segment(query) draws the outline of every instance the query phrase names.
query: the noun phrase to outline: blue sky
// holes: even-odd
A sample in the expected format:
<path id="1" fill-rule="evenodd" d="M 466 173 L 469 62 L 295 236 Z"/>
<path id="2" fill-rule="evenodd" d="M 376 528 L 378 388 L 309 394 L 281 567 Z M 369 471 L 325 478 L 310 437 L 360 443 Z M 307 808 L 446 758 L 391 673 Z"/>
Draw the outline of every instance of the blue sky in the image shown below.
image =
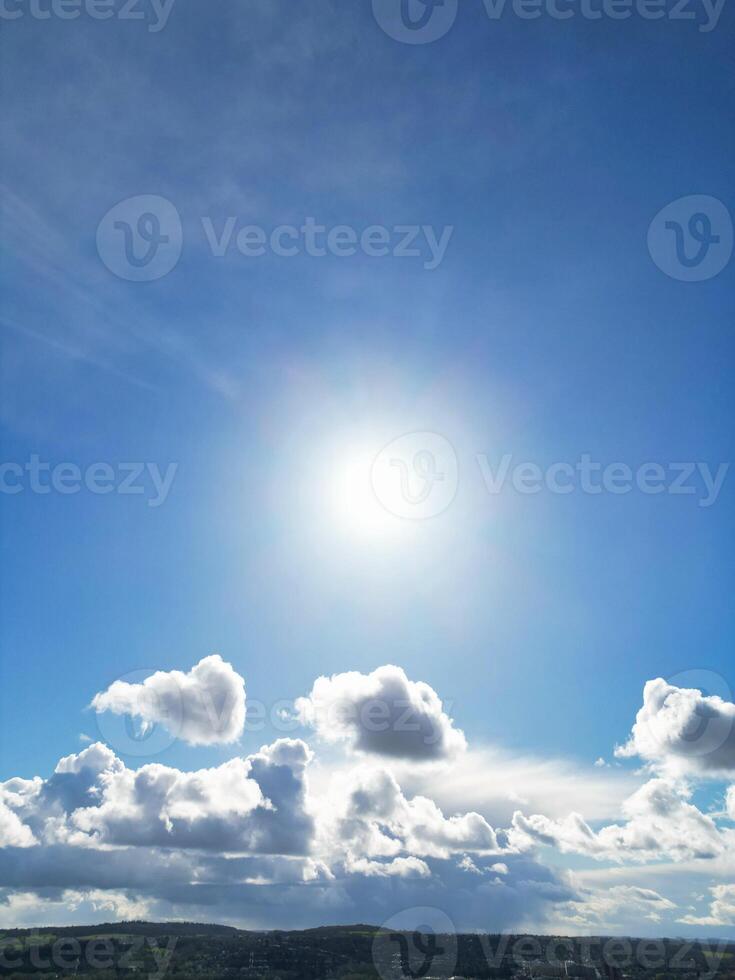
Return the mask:
<path id="1" fill-rule="evenodd" d="M 498 802 L 514 765 L 529 779 L 528 792 L 511 792 L 541 808 L 553 794 L 534 783 L 541 765 L 591 786 L 577 806 L 571 786 L 562 796 L 596 826 L 620 821 L 621 803 L 648 778 L 675 778 L 658 755 L 614 761 L 613 749 L 629 739 L 647 680 L 732 699 L 732 476 L 708 506 L 699 470 L 687 494 L 486 491 L 479 460 L 575 465 L 584 453 L 602 465 L 700 463 L 713 473 L 732 459 L 732 263 L 707 281 L 684 282 L 660 270 L 646 247 L 649 224 L 668 203 L 697 193 L 732 206 L 731 8 L 726 5 L 712 31 L 699 20 L 521 19 L 509 11 L 493 22 L 480 1 L 464 0 L 452 29 L 431 44 L 403 44 L 384 33 L 368 3 L 176 3 L 161 31 L 142 21 L 20 17 L 3 24 L 3 138 L 2 461 L 23 465 L 35 454 L 48 464 L 147 463 L 176 474 L 160 507 L 148 479 L 141 494 L 32 493 L 3 494 L 1 778 L 49 776 L 60 759 L 105 736 L 90 701 L 131 671 L 186 671 L 218 652 L 265 706 L 309 695 L 316 678 L 395 664 L 436 691 L 473 752 L 486 753 L 488 797 L 469 800 L 440 773 L 417 777 L 411 791 L 438 798 L 446 815 L 477 809 L 497 829 L 510 817 Z M 361 505 L 343 508 L 334 491 L 353 464 L 412 432 L 441 434 L 458 459 L 457 496 L 437 517 L 408 523 L 388 513 L 373 527 Z M 244 256 L 233 245 L 222 258 L 211 254 L 202 218 L 219 232 L 232 215 L 241 226 L 301 225 L 310 215 L 327 228 L 414 225 L 454 229 L 437 269 L 425 269 L 425 256 Z M 116 277 L 97 253 L 97 227 L 115 204 L 143 194 L 171 201 L 184 229 L 181 258 L 169 273 L 150 283 Z M 609 871 L 627 887 L 650 887 L 674 906 L 641 927 L 650 932 L 714 929 L 682 918 L 712 919 L 709 890 L 726 878 L 733 858 L 718 854 L 681 870 Z M 153 761 L 183 771 L 219 766 L 280 737 L 276 725 L 229 744 L 192 745 L 179 738 Z M 70 915 L 71 900 L 4 879 L 8 908 L 24 922 Z M 729 774 L 676 771 L 703 811 L 723 811 Z M 599 876 L 615 865 L 544 848 L 535 865 Z M 510 925 L 556 926 L 565 915 L 540 900 Z M 347 764 L 327 738 L 314 785 Z M 252 912 L 219 906 L 209 916 L 249 924 Z M 597 910 L 609 929 L 629 927 L 619 909 Z M 372 910 L 361 883 L 354 896 L 354 921 Z M 157 894 L 151 913 L 190 916 Z M 292 736 L 318 742 L 319 732 L 300 724 Z M 78 899 L 81 919 L 94 915 L 94 899 Z"/>

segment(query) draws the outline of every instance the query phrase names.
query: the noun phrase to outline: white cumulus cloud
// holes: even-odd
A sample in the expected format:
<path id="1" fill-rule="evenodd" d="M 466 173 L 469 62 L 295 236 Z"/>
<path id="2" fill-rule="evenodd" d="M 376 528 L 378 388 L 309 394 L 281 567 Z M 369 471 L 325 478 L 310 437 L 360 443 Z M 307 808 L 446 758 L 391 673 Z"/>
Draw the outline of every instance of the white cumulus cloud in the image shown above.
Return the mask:
<path id="1" fill-rule="evenodd" d="M 518 847 L 533 843 L 554 846 L 564 853 L 576 853 L 602 860 L 643 862 L 664 857 L 680 860 L 717 857 L 727 848 L 727 839 L 711 818 L 689 802 L 689 789 L 661 777 L 647 782 L 622 805 L 626 823 L 607 825 L 595 832 L 579 813 L 572 813 L 560 821 L 538 814 L 527 817 L 520 812 L 514 814 L 511 841 Z"/>
<path id="2" fill-rule="evenodd" d="M 106 690 L 95 695 L 90 706 L 98 713 L 108 711 L 118 715 L 127 715 L 140 720 L 145 731 L 159 723 L 175 736 L 192 745 L 230 744 L 242 736 L 245 720 L 245 680 L 217 654 L 203 659 L 187 673 L 176 670 L 168 672 L 158 671 L 141 683 L 115 682 Z"/>
<path id="3" fill-rule="evenodd" d="M 312 726 L 326 742 L 346 742 L 354 751 L 416 761 L 426 761 L 450 758 L 465 750 L 466 741 L 463 733 L 455 727 L 436 692 L 427 683 L 411 681 L 399 666 L 385 665 L 366 675 L 355 671 L 321 677 L 316 680 L 308 697 L 297 699 L 296 708 L 301 723 Z"/>
<path id="4" fill-rule="evenodd" d="M 708 915 L 703 916 L 689 915 L 682 917 L 679 921 L 688 925 L 709 927 L 730 926 L 735 926 L 735 884 L 724 884 L 711 887 L 712 899 Z"/>
<path id="5" fill-rule="evenodd" d="M 29 847 L 36 843 L 34 836 L 30 828 L 23 823 L 17 814 L 10 809 L 4 802 L 0 801 L 0 847 Z"/>
<path id="6" fill-rule="evenodd" d="M 346 781 L 339 779 L 322 814 L 322 833 L 328 835 L 328 846 L 336 856 L 345 852 L 358 856 L 377 857 L 395 856 L 400 853 L 421 857 L 449 858 L 453 854 L 469 852 L 494 853 L 500 850 L 495 831 L 479 813 L 469 812 L 446 817 L 433 800 L 421 795 L 407 799 L 393 775 L 382 769 L 357 771 Z"/>
<path id="7" fill-rule="evenodd" d="M 573 928 L 581 931 L 605 929 L 617 931 L 626 928 L 640 930 L 641 921 L 646 920 L 652 923 L 659 923 L 668 914 L 676 910 L 676 904 L 652 889 L 628 885 L 614 885 L 603 889 L 584 889 L 578 900 L 572 901 L 563 910 L 564 914 L 558 927 L 568 932 Z"/>
<path id="8" fill-rule="evenodd" d="M 303 739 L 281 738 L 246 756 L 190 772 L 155 762 L 129 768 L 110 747 L 96 742 L 60 760 L 50 776 L 0 782 L 0 904 L 12 922 L 82 921 L 84 918 L 146 914 L 160 918 L 226 918 L 250 926 L 315 925 L 341 917 L 342 921 L 382 921 L 386 909 L 439 903 L 460 927 L 498 929 L 531 922 L 547 930 L 560 920 L 583 931 L 640 928 L 658 932 L 678 921 L 692 930 L 730 924 L 734 896 L 728 883 L 691 905 L 656 879 L 673 873 L 720 874 L 733 865 L 735 831 L 721 825 L 726 813 L 735 818 L 735 786 L 728 793 L 725 813 L 704 813 L 694 803 L 687 772 L 671 771 L 670 758 L 679 758 L 674 735 L 656 755 L 643 740 L 646 732 L 633 731 L 653 771 L 641 776 L 556 759 L 533 759 L 500 754 L 487 747 L 471 751 L 437 695 L 428 685 L 409 680 L 399 667 L 382 667 L 371 674 L 347 673 L 317 679 L 309 696 L 298 703 L 302 720 L 313 726 L 324 741 L 343 742 L 360 755 L 326 753 L 320 762 Z M 210 744 L 223 739 L 232 715 L 221 711 L 232 694 L 244 717 L 244 682 L 220 657 L 207 658 L 188 673 L 158 673 L 141 684 L 116 684 L 95 698 L 95 708 L 128 713 L 146 725 L 174 722 L 188 741 Z M 650 690 L 648 708 L 664 718 L 666 733 L 686 732 L 693 693 L 719 718 L 725 704 L 691 692 Z M 597 865 L 593 887 L 584 887 L 581 875 L 542 864 L 541 844 L 617 866 Z"/>
<path id="9" fill-rule="evenodd" d="M 706 696 L 696 689 L 678 688 L 659 678 L 647 682 L 644 688 L 643 705 L 639 711 L 628 742 L 615 751 L 619 758 L 639 757 L 656 766 L 675 773 L 713 776 L 735 774 L 735 704 L 716 696 Z"/>

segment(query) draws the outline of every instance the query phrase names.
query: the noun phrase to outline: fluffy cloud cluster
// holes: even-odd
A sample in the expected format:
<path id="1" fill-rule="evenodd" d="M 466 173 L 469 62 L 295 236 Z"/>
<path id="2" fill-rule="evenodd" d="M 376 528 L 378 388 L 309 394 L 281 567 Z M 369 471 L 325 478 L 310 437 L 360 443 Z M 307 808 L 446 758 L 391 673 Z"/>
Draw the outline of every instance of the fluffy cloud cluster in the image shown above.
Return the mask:
<path id="1" fill-rule="evenodd" d="M 466 739 L 445 712 L 440 698 L 428 684 L 409 680 L 404 671 L 397 666 L 385 665 L 367 675 L 353 671 L 317 679 L 308 697 L 297 699 L 296 708 L 301 722 L 314 728 L 321 738 L 331 743 L 344 742 L 357 752 L 418 761 L 440 760 L 452 757 L 466 748 Z"/>
<path id="2" fill-rule="evenodd" d="M 15 922 L 27 917 L 66 919 L 60 912 L 91 918 L 94 907 L 118 915 L 135 908 L 149 915 L 217 918 L 263 926 L 314 925 L 329 921 L 383 920 L 387 909 L 439 903 L 461 924 L 481 928 L 491 919 L 509 926 L 528 913 L 542 919 L 553 904 L 572 900 L 574 894 L 550 869 L 500 844 L 497 832 L 478 811 L 447 814 L 426 794 L 407 795 L 389 768 L 356 768 L 347 779 L 335 778 L 328 798 L 310 792 L 307 775 L 314 753 L 301 739 L 280 739 L 243 758 L 235 757 L 215 767 L 188 772 L 155 762 L 131 769 L 102 742 L 61 759 L 50 778 L 12 779 L 0 785 L 0 905 Z M 385 760 L 446 760 L 465 747 L 464 736 L 454 728 L 435 692 L 426 685 L 409 681 L 403 672 L 388 666 L 369 676 L 345 675 L 321 682 L 332 705 L 344 695 L 355 710 L 344 716 L 337 741 Z M 201 692 L 245 691 L 240 678 L 217 658 L 208 658 L 187 674 L 156 674 L 141 685 L 114 685 L 94 700 L 95 709 L 128 713 L 148 724 L 170 724 L 173 711 L 180 733 L 192 742 L 210 741 L 211 717 Z M 373 718 L 375 698 L 388 705 L 388 733 L 361 726 L 362 712 Z M 306 718 L 320 693 L 320 681 L 300 706 Z"/>
<path id="3" fill-rule="evenodd" d="M 543 919 L 549 907 L 573 899 L 574 891 L 536 861 L 501 848 L 496 832 L 479 813 L 445 815 L 429 797 L 406 797 L 393 775 L 384 769 L 357 770 L 347 782 L 337 781 L 328 800 L 310 794 L 306 776 L 313 754 L 302 740 L 280 739 L 245 758 L 234 758 L 215 768 L 189 772 L 154 763 L 132 771 L 107 747 L 97 743 L 60 761 L 50 779 L 12 779 L 0 785 L 0 810 L 9 818 L 0 824 L 0 906 L 14 922 L 68 920 L 61 910 L 86 918 L 138 908 L 151 916 L 220 919 L 264 927 L 320 924 L 326 921 L 383 921 L 387 909 L 438 903 L 462 926 L 480 928 L 490 920 L 509 926 L 528 913 Z M 503 863 L 489 856 L 503 852 Z"/>
<path id="4" fill-rule="evenodd" d="M 158 764 L 148 764 L 135 771 L 127 768 L 106 746 L 96 743 L 77 755 L 62 758 L 50 780 L 13 780 L 0 785 L 0 802 L 15 820 L 0 840 L 0 846 L 64 843 L 75 846 L 125 846 L 170 848 L 262 854 L 307 854 L 314 831 L 312 818 L 306 810 L 305 769 L 312 756 L 305 743 L 284 738 L 246 758 L 235 758 L 216 768 L 188 773 Z M 30 836 L 19 837 L 18 825 Z"/>
<path id="5" fill-rule="evenodd" d="M 242 736 L 245 720 L 245 680 L 217 654 L 202 659 L 188 674 L 175 670 L 170 672 L 158 671 L 141 683 L 133 684 L 118 680 L 107 689 L 94 697 L 91 706 L 97 713 L 110 712 L 139 719 L 144 732 L 159 723 L 175 736 L 192 745 L 230 744 Z"/>
<path id="6" fill-rule="evenodd" d="M 711 889 L 712 899 L 708 916 L 689 915 L 682 917 L 679 921 L 689 925 L 706 927 L 735 926 L 735 884 L 714 885 Z"/>
<path id="7" fill-rule="evenodd" d="M 320 765 L 305 740 L 284 737 L 249 755 L 190 772 L 153 761 L 132 769 L 100 742 L 61 759 L 50 778 L 14 778 L 0 784 L 0 911 L 12 922 L 70 921 L 104 914 L 216 919 L 256 927 L 310 926 L 328 922 L 383 921 L 392 910 L 431 905 L 444 909 L 458 928 L 488 930 L 566 923 L 584 929 L 614 929 L 617 923 L 672 921 L 694 928 L 729 923 L 735 899 L 730 885 L 712 886 L 710 908 L 692 906 L 686 916 L 666 894 L 630 881 L 592 889 L 540 863 L 543 845 L 599 862 L 670 867 L 662 861 L 732 866 L 735 831 L 719 826 L 724 814 L 706 814 L 694 805 L 691 779 L 727 772 L 729 748 L 718 721 L 729 718 L 728 703 L 654 681 L 648 685 L 626 754 L 641 754 L 655 771 L 642 786 L 590 768 L 589 774 L 558 771 L 576 801 L 586 780 L 615 782 L 614 791 L 593 822 L 560 806 L 529 814 L 524 799 L 548 799 L 552 772 L 470 752 L 435 691 L 390 665 L 368 674 L 350 673 L 320 678 L 296 706 L 302 722 L 314 728 L 321 740 L 347 748 L 342 770 L 330 752 Z M 208 657 L 187 673 L 156 673 L 141 684 L 115 684 L 92 701 L 96 710 L 130 715 L 148 726 L 162 724 L 192 744 L 216 744 L 240 735 L 244 720 L 244 679 L 218 657 Z M 720 733 L 707 757 L 685 753 L 696 715 Z M 513 803 L 514 815 L 497 816 L 499 798 Z M 735 820 L 735 789 L 726 796 L 726 813 Z"/>
<path id="8" fill-rule="evenodd" d="M 676 911 L 677 905 L 652 889 L 629 885 L 616 885 L 603 889 L 583 889 L 580 898 L 571 902 L 564 908 L 563 931 L 595 931 L 620 927 L 621 921 L 630 923 L 630 932 L 640 932 L 640 921 L 648 921 L 658 925 L 667 914 Z"/>
<path id="9" fill-rule="evenodd" d="M 0 846 L 27 847 L 32 846 L 35 842 L 34 836 L 29 827 L 22 823 L 17 814 L 4 803 L 0 803 Z"/>
<path id="10" fill-rule="evenodd" d="M 615 752 L 620 759 L 638 756 L 658 767 L 681 774 L 734 776 L 735 772 L 735 704 L 716 696 L 706 696 L 698 690 L 678 688 L 659 678 L 646 683 L 643 695 L 643 705 L 639 711 L 629 741 Z"/>
<path id="11" fill-rule="evenodd" d="M 360 858 L 394 858 L 402 854 L 418 857 L 449 858 L 452 854 L 471 852 L 490 854 L 499 851 L 500 847 L 495 831 L 480 814 L 472 812 L 446 817 L 433 800 L 422 796 L 407 799 L 392 774 L 383 769 L 357 771 L 347 783 L 341 782 L 326 808 L 324 826 L 330 838 L 341 851 L 345 851 L 352 866 Z"/>
<path id="12" fill-rule="evenodd" d="M 145 900 L 130 898 L 125 892 L 99 889 L 55 889 L 43 899 L 43 909 L 48 921 L 61 926 L 74 924 L 81 921 L 90 922 L 101 918 L 123 920 L 146 919 L 150 913 L 150 907 Z M 17 891 L 7 892 L 3 895 L 0 888 L 0 908 L 5 929 L 25 926 L 29 914 L 33 915 L 39 908 L 39 894 L 34 892 Z"/>
<path id="13" fill-rule="evenodd" d="M 622 805 L 625 823 L 608 825 L 595 832 L 579 813 L 573 813 L 562 820 L 552 820 L 542 815 L 525 816 L 519 812 L 514 815 L 511 839 L 519 848 L 536 843 L 555 847 L 564 853 L 576 853 L 597 859 L 617 862 L 630 861 L 644 862 L 668 857 L 674 860 L 713 858 L 723 853 L 727 845 L 727 839 L 711 818 L 689 802 L 690 792 L 687 787 L 662 778 L 656 778 L 646 783 Z"/>

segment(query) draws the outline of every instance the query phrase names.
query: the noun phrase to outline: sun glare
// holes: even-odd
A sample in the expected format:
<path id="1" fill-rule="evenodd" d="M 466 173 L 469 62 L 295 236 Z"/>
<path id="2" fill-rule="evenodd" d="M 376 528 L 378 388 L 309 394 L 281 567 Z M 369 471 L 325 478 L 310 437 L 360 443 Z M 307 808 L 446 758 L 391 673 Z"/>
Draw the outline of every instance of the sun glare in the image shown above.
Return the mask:
<path id="1" fill-rule="evenodd" d="M 336 457 L 330 473 L 329 488 L 330 510 L 343 531 L 367 537 L 384 537 L 396 532 L 402 523 L 400 519 L 387 511 L 378 498 L 374 484 L 375 475 L 373 469 L 375 452 L 354 449 Z M 378 487 L 379 491 L 390 489 Z"/>

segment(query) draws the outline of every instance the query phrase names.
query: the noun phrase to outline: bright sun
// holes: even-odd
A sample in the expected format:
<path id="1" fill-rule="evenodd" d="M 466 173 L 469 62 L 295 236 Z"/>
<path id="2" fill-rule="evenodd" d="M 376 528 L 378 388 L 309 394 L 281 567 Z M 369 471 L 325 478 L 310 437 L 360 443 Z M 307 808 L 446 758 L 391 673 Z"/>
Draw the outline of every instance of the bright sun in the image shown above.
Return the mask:
<path id="1" fill-rule="evenodd" d="M 381 538 L 397 531 L 403 523 L 382 505 L 375 491 L 378 490 L 382 499 L 390 492 L 391 488 L 386 486 L 375 487 L 374 480 L 381 477 L 372 469 L 376 454 L 367 450 L 353 450 L 336 458 L 330 472 L 329 485 L 330 511 L 342 529 L 354 534 Z"/>

